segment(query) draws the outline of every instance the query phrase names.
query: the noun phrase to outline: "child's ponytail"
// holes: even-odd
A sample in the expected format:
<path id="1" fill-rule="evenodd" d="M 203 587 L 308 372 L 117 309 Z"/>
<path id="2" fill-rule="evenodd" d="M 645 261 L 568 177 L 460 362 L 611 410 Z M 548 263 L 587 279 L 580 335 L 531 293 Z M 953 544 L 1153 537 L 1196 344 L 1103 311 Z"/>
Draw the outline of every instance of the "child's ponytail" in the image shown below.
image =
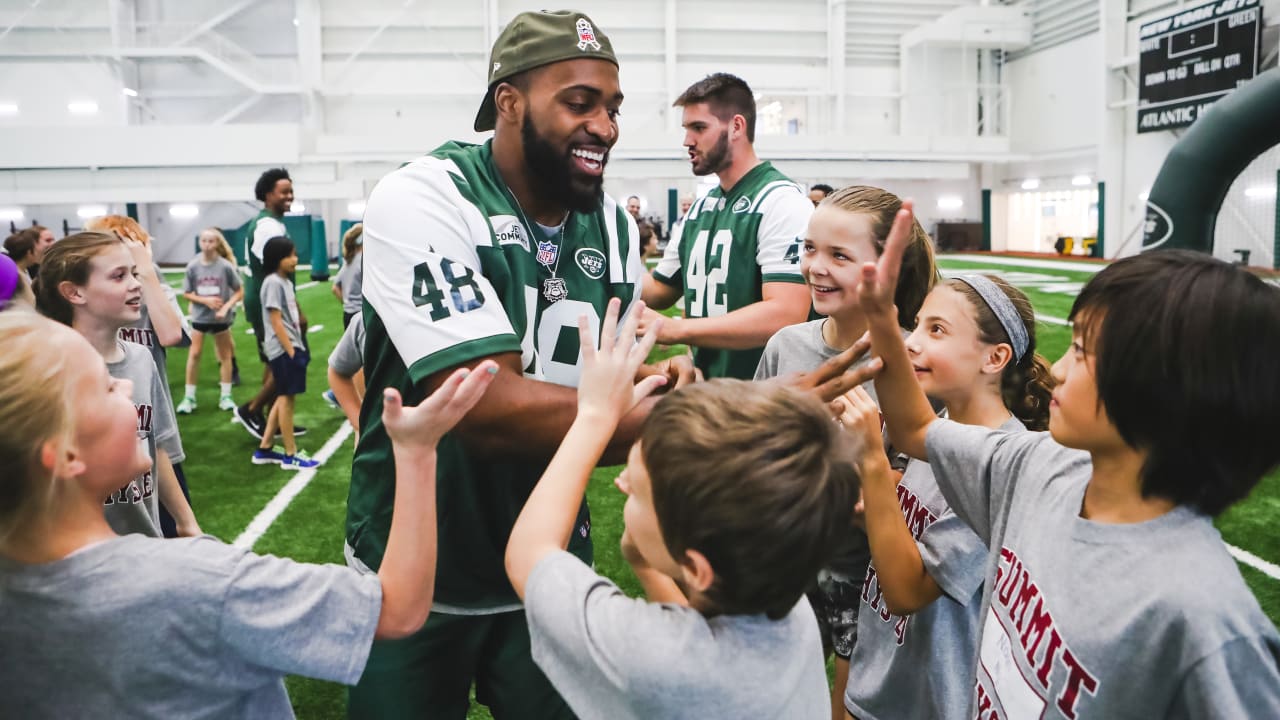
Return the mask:
<path id="1" fill-rule="evenodd" d="M 1001 391 L 1004 404 L 1029 430 L 1038 431 L 1047 429 L 1049 420 L 1049 406 L 1054 385 L 1049 362 L 1042 356 L 1029 349 L 1022 362 L 1017 364 L 1011 363 L 1002 376 Z"/>
<path id="2" fill-rule="evenodd" d="M 1030 301 L 1024 293 L 1004 280 L 994 276 L 982 275 L 1008 298 L 1025 330 L 1027 345 L 1020 358 L 1011 359 L 1001 374 L 1001 394 L 1005 407 L 1030 430 L 1037 431 L 1048 429 L 1050 400 L 1054 382 L 1048 361 L 1036 352 L 1035 315 Z M 955 279 L 948 282 L 950 287 L 965 296 L 973 307 L 981 341 L 988 344 L 1013 344 L 1008 332 L 982 295 L 967 280 Z"/>

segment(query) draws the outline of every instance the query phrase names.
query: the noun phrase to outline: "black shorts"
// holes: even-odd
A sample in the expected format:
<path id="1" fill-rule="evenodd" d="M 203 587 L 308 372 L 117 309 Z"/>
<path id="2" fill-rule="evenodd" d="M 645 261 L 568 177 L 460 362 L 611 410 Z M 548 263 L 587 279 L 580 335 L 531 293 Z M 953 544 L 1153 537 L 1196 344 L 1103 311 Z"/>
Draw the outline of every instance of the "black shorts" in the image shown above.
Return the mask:
<path id="1" fill-rule="evenodd" d="M 277 394 L 283 396 L 292 396 L 304 393 L 306 389 L 306 373 L 309 362 L 309 353 L 301 348 L 295 348 L 295 355 L 291 358 L 286 354 L 282 354 L 268 362 L 274 378 Z"/>
<path id="2" fill-rule="evenodd" d="M 343 316 L 343 326 L 344 332 L 353 318 L 361 314 L 359 311 L 353 312 L 348 312 L 344 311 Z"/>
<path id="3" fill-rule="evenodd" d="M 210 323 L 192 322 L 191 326 L 193 330 L 203 333 L 212 334 L 216 334 L 228 331 L 231 327 L 231 323 Z"/>

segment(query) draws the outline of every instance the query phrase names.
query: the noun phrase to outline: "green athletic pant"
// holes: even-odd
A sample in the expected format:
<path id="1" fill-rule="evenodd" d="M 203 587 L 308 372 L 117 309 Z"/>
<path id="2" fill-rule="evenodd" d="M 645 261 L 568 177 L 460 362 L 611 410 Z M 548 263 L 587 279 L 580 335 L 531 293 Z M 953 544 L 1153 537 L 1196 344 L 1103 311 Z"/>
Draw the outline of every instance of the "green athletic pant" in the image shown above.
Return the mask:
<path id="1" fill-rule="evenodd" d="M 572 720 L 572 712 L 531 658 L 530 640 L 525 614 L 522 610 L 492 615 L 464 616 L 432 613 L 423 629 L 408 638 L 375 642 L 360 682 L 349 690 L 349 719 L 464 720 L 468 711 L 471 685 L 475 680 L 477 701 L 488 706 L 495 719 Z"/>

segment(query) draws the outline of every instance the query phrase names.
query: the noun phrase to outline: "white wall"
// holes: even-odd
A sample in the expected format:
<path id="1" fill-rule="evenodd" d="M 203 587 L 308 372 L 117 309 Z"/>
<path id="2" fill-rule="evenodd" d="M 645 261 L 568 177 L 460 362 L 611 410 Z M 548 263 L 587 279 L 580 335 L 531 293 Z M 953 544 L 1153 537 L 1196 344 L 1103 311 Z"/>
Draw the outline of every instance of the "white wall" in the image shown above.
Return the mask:
<path id="1" fill-rule="evenodd" d="M 1012 150 L 1016 153 L 1039 155 L 1096 148 L 1100 141 L 1101 108 L 1104 104 L 1102 78 L 1104 61 L 1099 32 L 1031 54 L 1007 64 L 1004 70 L 1012 88 Z"/>

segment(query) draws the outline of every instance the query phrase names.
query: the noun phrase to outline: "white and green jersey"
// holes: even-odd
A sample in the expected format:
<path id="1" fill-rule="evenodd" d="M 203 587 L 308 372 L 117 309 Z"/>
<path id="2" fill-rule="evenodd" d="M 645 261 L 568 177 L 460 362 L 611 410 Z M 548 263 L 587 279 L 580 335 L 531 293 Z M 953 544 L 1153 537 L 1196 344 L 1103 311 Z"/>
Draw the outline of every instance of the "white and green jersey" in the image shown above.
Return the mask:
<path id="1" fill-rule="evenodd" d="M 381 179 L 368 199 L 364 219 L 364 365 L 367 387 L 348 500 L 347 541 L 355 557 L 371 569 L 380 566 L 390 525 L 395 474 L 391 443 L 381 422 L 383 388 L 397 387 L 408 406 L 422 401 L 428 376 L 478 358 L 503 353 L 520 353 L 525 377 L 576 388 L 582 363 L 577 318 L 585 314 L 597 334 L 609 299 L 619 296 L 626 311 L 638 297 L 642 273 L 637 228 L 630 216 L 607 195 L 593 214 L 570 213 L 562 229 L 550 234 L 526 218 L 494 167 L 490 145 L 447 143 L 427 156 L 407 164 Z M 529 457 L 551 457 L 555 447 L 531 448 L 527 457 L 498 457 L 470 452 L 450 434 L 439 445 L 437 474 L 438 530 L 437 606 L 479 613 L 519 607 L 502 562 L 510 529 L 546 465 Z M 592 556 L 585 500 L 568 549 L 589 563 Z M 518 438 L 520 427 L 505 429 Z"/>
<path id="2" fill-rule="evenodd" d="M 259 214 L 252 219 L 246 229 L 245 238 L 245 255 L 250 271 L 250 276 L 245 285 L 243 300 L 247 317 L 253 325 L 261 321 L 260 288 L 265 275 L 262 262 L 262 251 L 269 239 L 280 236 L 287 236 L 287 231 L 281 218 L 264 208 Z"/>
<path id="3" fill-rule="evenodd" d="M 673 237 L 653 274 L 658 281 L 683 290 L 686 318 L 717 317 L 761 301 L 763 284 L 774 282 L 804 283 L 799 268 L 799 247 L 814 207 L 801 188 L 767 162 L 762 162 L 741 178 L 728 192 L 717 186 L 693 205 L 685 217 L 680 238 Z M 729 350 L 694 347 L 694 361 L 707 378 L 726 377 L 752 380 L 764 347 L 745 350 Z"/>

